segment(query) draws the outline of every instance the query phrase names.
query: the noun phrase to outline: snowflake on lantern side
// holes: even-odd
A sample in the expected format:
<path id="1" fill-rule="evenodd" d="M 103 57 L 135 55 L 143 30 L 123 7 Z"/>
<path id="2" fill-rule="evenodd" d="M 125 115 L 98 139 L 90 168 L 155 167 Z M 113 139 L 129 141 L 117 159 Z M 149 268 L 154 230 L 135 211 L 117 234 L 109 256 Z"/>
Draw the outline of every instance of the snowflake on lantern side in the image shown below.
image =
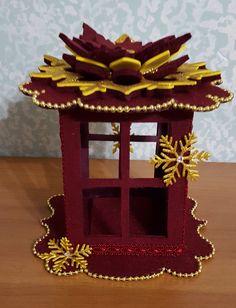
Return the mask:
<path id="1" fill-rule="evenodd" d="M 202 151 L 197 150 L 193 145 L 197 142 L 197 138 L 194 133 L 190 133 L 184 136 L 184 142 L 181 140 L 177 140 L 173 142 L 173 137 L 165 136 L 162 135 L 160 138 L 160 146 L 162 147 L 162 151 L 159 155 L 155 155 L 154 157 L 150 159 L 150 163 L 154 165 L 155 168 L 159 168 L 161 166 L 165 173 L 163 177 L 164 182 L 166 186 L 171 185 L 176 182 L 177 177 L 186 177 L 191 180 L 195 180 L 199 177 L 199 173 L 196 167 L 198 162 L 201 161 L 208 160 L 210 155 L 208 152 Z M 179 165 L 182 165 L 182 170 L 180 170 Z"/>
<path id="2" fill-rule="evenodd" d="M 114 123 L 111 123 L 112 129 L 113 134 L 117 136 L 119 136 L 120 132 L 120 128 L 118 124 Z M 112 148 L 112 154 L 115 154 L 118 149 L 119 151 L 120 145 L 119 141 L 117 141 L 113 143 Z M 130 153 L 133 153 L 134 151 L 132 144 L 130 142 Z"/>
<path id="3" fill-rule="evenodd" d="M 84 244 L 82 245 L 78 244 L 75 249 L 72 247 L 72 243 L 65 237 L 62 237 L 59 242 L 54 239 L 50 239 L 48 243 L 48 247 L 51 251 L 48 253 L 43 253 L 38 256 L 42 259 L 46 261 L 47 266 L 49 262 L 53 263 L 52 269 L 54 273 L 59 274 L 64 270 L 66 270 L 66 266 L 71 266 L 82 271 L 86 269 L 88 264 L 85 258 L 90 256 L 92 248 L 88 245 Z"/>

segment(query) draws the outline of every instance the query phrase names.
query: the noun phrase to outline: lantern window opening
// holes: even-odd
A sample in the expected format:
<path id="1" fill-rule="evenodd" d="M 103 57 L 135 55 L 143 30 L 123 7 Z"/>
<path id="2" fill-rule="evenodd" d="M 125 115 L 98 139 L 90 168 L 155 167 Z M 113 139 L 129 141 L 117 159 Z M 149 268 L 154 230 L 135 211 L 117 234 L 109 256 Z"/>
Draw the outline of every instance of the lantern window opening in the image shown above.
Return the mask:
<path id="1" fill-rule="evenodd" d="M 140 237 L 147 236 L 163 236 L 167 237 L 167 189 L 163 188 L 145 187 L 146 188 L 130 188 L 129 193 L 129 232 L 130 236 Z"/>
<path id="2" fill-rule="evenodd" d="M 121 189 L 118 187 L 101 187 L 99 188 L 92 188 L 83 190 L 83 194 L 84 232 L 85 236 L 121 236 L 121 221 L 120 217 L 121 213 Z"/>

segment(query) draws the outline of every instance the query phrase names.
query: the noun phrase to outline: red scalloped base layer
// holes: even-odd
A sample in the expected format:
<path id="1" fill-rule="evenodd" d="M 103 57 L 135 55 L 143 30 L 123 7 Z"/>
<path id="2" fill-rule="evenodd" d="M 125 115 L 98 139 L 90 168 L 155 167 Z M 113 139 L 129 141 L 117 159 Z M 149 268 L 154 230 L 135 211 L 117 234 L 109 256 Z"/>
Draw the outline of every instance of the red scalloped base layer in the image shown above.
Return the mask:
<path id="1" fill-rule="evenodd" d="M 91 254 L 88 259 L 88 267 L 86 273 L 90 276 L 108 279 L 113 279 L 122 280 L 122 278 L 128 278 L 125 280 L 132 280 L 132 277 L 137 278 L 151 278 L 157 276 L 161 273 L 166 272 L 182 277 L 191 277 L 201 273 L 201 260 L 211 258 L 214 253 L 214 248 L 213 244 L 202 236 L 199 231 L 202 226 L 206 225 L 206 221 L 198 220 L 193 213 L 197 205 L 195 201 L 189 198 L 187 204 L 185 239 L 185 244 L 181 254 L 175 255 L 162 254 L 158 255 L 143 256 L 131 255 L 105 255 Z M 34 246 L 34 253 L 38 255 L 49 251 L 47 246 L 49 239 L 59 239 L 66 235 L 64 225 L 64 216 L 63 212 L 64 200 L 63 196 L 55 196 L 50 199 L 49 204 L 53 214 L 48 218 L 42 219 L 42 224 L 47 227 L 48 233 L 42 238 L 37 241 Z M 75 268 L 65 268 L 60 275 L 74 274 L 78 273 Z M 46 267 L 52 274 L 53 272 L 50 267 Z"/>

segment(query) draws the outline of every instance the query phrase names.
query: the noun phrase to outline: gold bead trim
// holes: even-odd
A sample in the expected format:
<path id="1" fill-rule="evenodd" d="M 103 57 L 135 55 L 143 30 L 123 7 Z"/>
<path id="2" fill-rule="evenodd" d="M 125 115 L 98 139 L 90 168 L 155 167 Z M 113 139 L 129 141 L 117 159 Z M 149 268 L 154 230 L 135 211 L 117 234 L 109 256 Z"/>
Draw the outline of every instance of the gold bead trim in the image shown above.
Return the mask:
<path id="1" fill-rule="evenodd" d="M 41 101 L 36 98 L 40 95 L 40 92 L 38 91 L 34 91 L 25 89 L 24 86 L 25 85 L 30 84 L 30 82 L 25 82 L 27 83 L 24 83 L 19 86 L 19 90 L 23 93 L 32 96 L 32 99 L 33 103 L 40 107 L 44 108 L 55 109 L 68 109 L 76 105 L 79 105 L 78 100 L 79 99 L 75 100 L 69 101 L 65 103 L 61 104 L 57 104 L 49 102 Z M 41 93 L 45 93 L 46 92 L 44 88 L 42 91 L 41 89 Z"/>
<path id="2" fill-rule="evenodd" d="M 114 113 L 116 112 L 121 113 L 126 112 L 124 113 L 133 112 L 147 112 L 160 111 L 167 110 L 171 108 L 189 111 L 198 112 L 204 112 L 211 111 L 218 108 L 221 103 L 225 103 L 230 101 L 234 98 L 234 94 L 228 90 L 224 89 L 223 90 L 228 93 L 228 97 L 222 97 L 214 96 L 210 94 L 207 94 L 206 97 L 211 99 L 214 104 L 210 106 L 205 106 L 205 107 L 187 104 L 182 103 L 178 102 L 174 99 L 170 99 L 165 102 L 161 104 L 153 105 L 148 105 L 131 107 L 127 105 L 125 106 L 99 106 L 101 105 L 96 106 L 87 104 L 82 102 L 80 98 L 75 99 L 67 102 L 63 104 L 57 104 L 38 100 L 37 98 L 40 93 L 37 91 L 28 90 L 24 88 L 24 85 L 29 84 L 29 82 L 20 85 L 19 87 L 20 91 L 24 93 L 32 96 L 33 103 L 40 107 L 52 109 L 68 109 L 72 107 L 77 105 L 81 108 L 92 111 L 103 112 L 109 112 Z M 213 86 L 219 84 L 221 80 L 212 82 Z M 45 90 L 42 90 L 41 93 L 45 93 Z"/>
<path id="3" fill-rule="evenodd" d="M 202 260 L 206 260 L 212 258 L 215 254 L 215 248 L 212 242 L 205 238 L 200 232 L 202 227 L 206 226 L 207 222 L 206 220 L 201 220 L 196 217 L 194 213 L 198 205 L 197 201 L 193 198 L 189 197 L 195 204 L 191 211 L 192 218 L 202 223 L 197 227 L 197 232 L 200 237 L 211 245 L 212 249 L 212 253 L 207 256 L 195 256 L 195 258 L 198 262 L 198 270 L 194 272 L 190 273 L 184 273 L 173 271 L 171 269 L 163 267 L 158 273 L 147 275 L 140 276 L 120 277 L 104 275 L 99 274 L 90 272 L 86 269 L 77 270 L 68 272 L 56 273 L 51 269 L 47 263 L 45 263 L 45 267 L 48 272 L 55 275 L 60 276 L 64 276 L 75 275 L 83 272 L 84 273 L 91 277 L 96 278 L 108 280 L 119 281 L 132 281 L 145 280 L 155 278 L 161 276 L 165 272 L 177 277 L 188 278 L 194 277 L 201 273 L 202 269 Z M 40 238 L 34 243 L 33 248 L 33 253 L 40 258 L 40 253 L 37 252 L 36 247 L 38 243 L 39 243 L 49 235 L 50 231 L 49 227 L 45 221 L 47 219 L 52 218 L 55 212 L 53 208 L 50 203 L 51 199 L 58 196 L 63 196 L 63 194 L 58 194 L 50 197 L 47 201 L 47 203 L 51 211 L 51 216 L 41 219 L 41 225 L 46 228 L 46 234 Z"/>

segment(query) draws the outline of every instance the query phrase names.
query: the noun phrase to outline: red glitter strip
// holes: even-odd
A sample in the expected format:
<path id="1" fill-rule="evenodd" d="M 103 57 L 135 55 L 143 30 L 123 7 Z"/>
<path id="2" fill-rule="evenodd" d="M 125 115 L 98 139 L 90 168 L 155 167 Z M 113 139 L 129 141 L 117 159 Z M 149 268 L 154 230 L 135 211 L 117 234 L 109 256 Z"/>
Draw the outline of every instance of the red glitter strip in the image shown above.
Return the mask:
<path id="1" fill-rule="evenodd" d="M 99 245 L 92 245 L 92 253 L 95 255 L 122 255 L 143 256 L 177 256 L 181 255 L 184 251 L 184 247 L 182 246 L 156 247 L 151 246 L 149 247 L 142 246 L 126 245 L 128 246 L 122 245 L 107 245 L 101 244 Z"/>

